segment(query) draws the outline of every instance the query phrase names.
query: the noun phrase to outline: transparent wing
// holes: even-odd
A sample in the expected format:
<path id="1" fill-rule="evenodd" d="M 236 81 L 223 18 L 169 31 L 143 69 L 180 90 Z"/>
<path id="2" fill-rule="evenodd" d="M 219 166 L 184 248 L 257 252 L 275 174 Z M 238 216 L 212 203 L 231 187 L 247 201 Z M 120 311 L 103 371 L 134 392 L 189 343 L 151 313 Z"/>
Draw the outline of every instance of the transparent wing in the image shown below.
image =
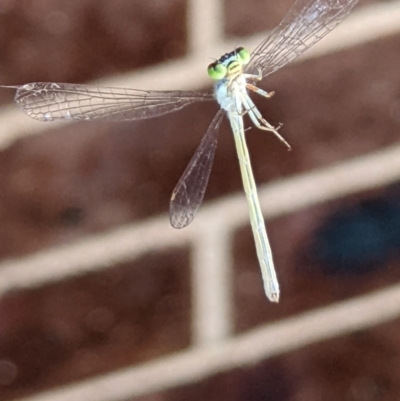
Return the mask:
<path id="1" fill-rule="evenodd" d="M 202 202 L 208 182 L 217 145 L 217 134 L 224 114 L 221 109 L 213 119 L 207 131 L 195 153 L 179 181 L 173 191 L 170 203 L 170 219 L 171 225 L 175 228 L 184 228 L 193 220 Z"/>
<path id="2" fill-rule="evenodd" d="M 87 85 L 60 83 L 41 83 L 32 83 L 10 88 L 16 88 L 15 101 L 28 116 L 41 121 L 51 121 L 60 119 L 69 120 L 85 120 L 102 119 L 118 121 L 150 118 L 175 111 L 195 102 L 213 99 L 213 95 L 186 91 L 148 91 L 132 89 L 107 87 L 99 87 Z"/>
<path id="3" fill-rule="evenodd" d="M 337 26 L 352 9 L 358 0 L 297 0 L 279 25 L 272 32 L 252 53 L 252 57 L 245 72 L 257 73 L 260 68 L 264 77 L 279 69 L 300 55 L 305 51 L 316 43 Z"/>

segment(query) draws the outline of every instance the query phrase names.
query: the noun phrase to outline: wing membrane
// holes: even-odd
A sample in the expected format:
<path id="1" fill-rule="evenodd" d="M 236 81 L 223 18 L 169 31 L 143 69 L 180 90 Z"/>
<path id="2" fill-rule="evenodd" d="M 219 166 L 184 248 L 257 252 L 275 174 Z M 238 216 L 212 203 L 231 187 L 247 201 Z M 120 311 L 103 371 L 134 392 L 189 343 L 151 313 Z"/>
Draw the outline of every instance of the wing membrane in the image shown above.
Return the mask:
<path id="1" fill-rule="evenodd" d="M 337 26 L 352 9 L 358 0 L 297 0 L 279 25 L 272 32 L 252 53 L 252 58 L 246 70 L 253 73 L 257 73 L 257 70 L 261 70 L 264 77 L 279 69 L 297 57 L 320 40 Z"/>
<path id="2" fill-rule="evenodd" d="M 103 119 L 117 121 L 141 119 L 154 117 L 175 111 L 195 102 L 213 99 L 213 95 L 195 92 L 183 91 L 149 91 L 123 88 L 99 87 L 88 85 L 61 83 L 43 83 L 37 82 L 16 87 L 15 101 L 28 116 L 41 121 L 50 121 L 62 119 L 67 120 L 86 120 Z"/>
<path id="3" fill-rule="evenodd" d="M 193 220 L 202 202 L 209 178 L 217 145 L 217 135 L 223 116 L 223 112 L 221 109 L 213 119 L 207 131 L 195 153 L 179 181 L 173 192 L 170 203 L 170 217 L 171 225 L 175 228 L 184 228 Z"/>

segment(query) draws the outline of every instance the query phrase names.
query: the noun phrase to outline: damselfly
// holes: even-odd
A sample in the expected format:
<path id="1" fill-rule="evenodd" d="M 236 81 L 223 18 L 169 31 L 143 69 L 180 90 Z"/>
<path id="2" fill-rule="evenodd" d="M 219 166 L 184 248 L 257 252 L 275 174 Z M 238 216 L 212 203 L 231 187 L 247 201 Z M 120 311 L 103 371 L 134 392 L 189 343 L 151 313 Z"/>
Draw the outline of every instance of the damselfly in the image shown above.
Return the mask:
<path id="1" fill-rule="evenodd" d="M 279 127 L 274 127 L 264 119 L 248 94 L 254 92 L 268 99 L 275 93 L 262 90 L 255 85 L 263 78 L 281 68 L 316 43 L 337 26 L 356 4 L 358 0 L 297 0 L 279 25 L 250 53 L 245 49 L 240 47 L 222 56 L 208 67 L 208 75 L 216 81 L 214 93 L 207 94 L 187 91 L 146 91 L 142 90 L 59 83 L 31 83 L 19 86 L 2 86 L 16 89 L 15 101 L 30 117 L 42 121 L 51 121 L 59 119 L 74 120 L 92 120 L 96 119 L 119 120 L 130 120 L 151 118 L 175 111 L 195 102 L 216 99 L 220 107 L 199 146 L 173 192 L 170 204 L 170 220 L 173 227 L 182 228 L 186 226 L 193 220 L 202 202 L 209 177 L 217 145 L 217 133 L 224 115 L 228 117 L 232 129 L 238 155 L 244 188 L 248 203 L 250 220 L 267 297 L 274 302 L 278 302 L 280 293 L 270 247 L 260 206 L 245 139 L 243 117 L 246 113 L 256 127 L 274 134 L 289 147 L 287 143 L 278 132 Z"/>

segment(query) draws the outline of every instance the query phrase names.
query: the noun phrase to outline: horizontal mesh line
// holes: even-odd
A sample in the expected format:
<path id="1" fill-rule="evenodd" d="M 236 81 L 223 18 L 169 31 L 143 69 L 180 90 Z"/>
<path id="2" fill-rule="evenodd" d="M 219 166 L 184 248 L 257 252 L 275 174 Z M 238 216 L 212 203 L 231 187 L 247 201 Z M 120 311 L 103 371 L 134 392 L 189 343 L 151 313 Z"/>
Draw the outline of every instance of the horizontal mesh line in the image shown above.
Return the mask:
<path id="1" fill-rule="evenodd" d="M 270 325 L 266 325 L 212 347 L 194 349 L 136 367 L 122 370 L 57 390 L 22 399 L 19 401 L 121 401 L 145 394 L 152 393 L 191 383 L 208 376 L 235 368 L 248 366 L 268 357 L 274 356 L 291 351 L 315 342 L 325 340 L 387 322 L 400 317 L 400 284 L 377 292 L 298 315 Z"/>
<path id="2" fill-rule="evenodd" d="M 196 246 L 201 246 L 201 240 L 207 232 L 216 230 L 220 227 L 231 232 L 236 228 L 248 223 L 248 213 L 243 193 L 238 193 L 208 204 L 201 209 L 197 219 L 188 227 L 182 230 L 175 230 L 170 226 L 166 215 L 139 224 L 135 224 L 102 234 L 87 237 L 80 242 L 48 250 L 21 258 L 3 261 L 0 265 L 0 294 L 17 287 L 30 287 L 95 270 L 105 268 L 113 264 L 135 259 L 140 255 L 151 250 L 182 246 L 192 241 Z M 286 179 L 260 186 L 259 194 L 262 209 L 265 217 L 270 218 L 293 212 L 332 199 L 395 182 L 400 179 L 400 144 L 323 169 L 297 175 Z"/>
<path id="3" fill-rule="evenodd" d="M 0 262 L 0 294 L 14 288 L 29 288 L 39 286 L 45 283 L 51 282 L 92 271 L 106 268 L 115 264 L 135 259 L 142 254 L 151 250 L 160 250 L 173 247 L 184 247 L 191 236 L 181 230 L 175 230 L 171 227 L 167 215 L 161 218 L 149 219 L 144 223 L 135 224 L 102 234 L 88 236 L 80 242 L 53 248 L 17 259 L 10 259 Z"/>

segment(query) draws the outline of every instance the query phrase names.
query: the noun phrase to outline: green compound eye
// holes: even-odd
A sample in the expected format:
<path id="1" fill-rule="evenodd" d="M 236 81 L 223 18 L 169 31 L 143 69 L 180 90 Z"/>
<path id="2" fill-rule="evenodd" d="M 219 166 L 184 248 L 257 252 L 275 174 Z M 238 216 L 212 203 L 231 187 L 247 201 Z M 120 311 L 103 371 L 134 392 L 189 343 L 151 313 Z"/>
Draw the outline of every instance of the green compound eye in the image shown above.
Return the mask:
<path id="1" fill-rule="evenodd" d="M 245 65 L 249 63 L 250 59 L 250 55 L 249 51 L 242 47 L 240 47 L 236 49 L 236 52 L 240 59 L 243 65 Z"/>
<path id="2" fill-rule="evenodd" d="M 215 80 L 219 80 L 225 77 L 227 70 L 225 66 L 217 62 L 209 65 L 207 70 L 208 74 L 211 78 Z"/>

